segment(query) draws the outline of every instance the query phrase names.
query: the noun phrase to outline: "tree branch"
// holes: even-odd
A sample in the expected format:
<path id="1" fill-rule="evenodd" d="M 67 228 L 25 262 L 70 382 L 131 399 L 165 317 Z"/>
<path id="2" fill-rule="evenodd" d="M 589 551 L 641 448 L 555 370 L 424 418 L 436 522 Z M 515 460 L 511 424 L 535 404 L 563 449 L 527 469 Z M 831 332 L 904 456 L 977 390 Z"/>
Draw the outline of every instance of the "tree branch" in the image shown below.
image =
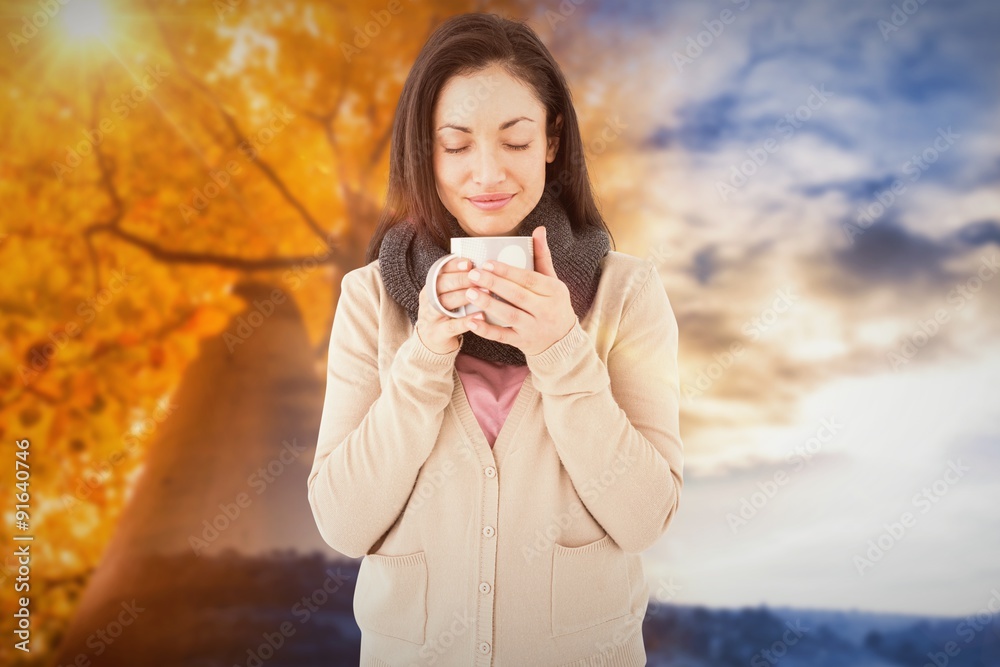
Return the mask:
<path id="1" fill-rule="evenodd" d="M 191 73 L 183 63 L 174 45 L 160 20 L 153 18 L 155 25 L 174 64 L 183 77 L 209 100 L 219 113 L 230 132 L 235 146 L 239 145 L 246 137 L 235 119 L 207 85 Z M 306 224 L 323 242 L 329 246 L 327 234 L 299 199 L 293 195 L 283 180 L 265 160 L 258 155 L 252 162 L 267 178 L 291 207 L 296 211 Z M 155 16 L 154 7 L 146 0 L 151 16 Z"/>
<path id="2" fill-rule="evenodd" d="M 99 144 L 93 147 L 100 174 L 100 184 L 111 201 L 113 209 L 111 214 L 103 221 L 88 226 L 84 231 L 84 237 L 88 245 L 92 243 L 91 238 L 94 234 L 109 233 L 118 238 L 144 250 L 154 258 L 167 263 L 206 264 L 241 270 L 253 270 L 283 268 L 296 266 L 308 260 L 321 264 L 339 264 L 345 260 L 344 253 L 338 248 L 331 247 L 326 241 L 326 257 L 322 259 L 312 256 L 272 257 L 254 259 L 232 255 L 169 249 L 121 228 L 121 222 L 124 216 L 124 206 L 114 182 L 115 163 L 104 151 Z M 99 289 L 100 281 L 95 286 L 95 291 Z"/>
<path id="3" fill-rule="evenodd" d="M 84 230 L 87 236 L 99 233 L 109 233 L 116 237 L 142 249 L 155 258 L 166 263 L 205 264 L 240 270 L 255 270 L 293 267 L 309 261 L 319 264 L 338 264 L 345 260 L 339 251 L 333 250 L 321 258 L 311 255 L 304 256 L 251 258 L 207 252 L 198 252 L 165 248 L 153 242 L 120 228 L 117 224 L 105 223 L 95 223 Z"/>

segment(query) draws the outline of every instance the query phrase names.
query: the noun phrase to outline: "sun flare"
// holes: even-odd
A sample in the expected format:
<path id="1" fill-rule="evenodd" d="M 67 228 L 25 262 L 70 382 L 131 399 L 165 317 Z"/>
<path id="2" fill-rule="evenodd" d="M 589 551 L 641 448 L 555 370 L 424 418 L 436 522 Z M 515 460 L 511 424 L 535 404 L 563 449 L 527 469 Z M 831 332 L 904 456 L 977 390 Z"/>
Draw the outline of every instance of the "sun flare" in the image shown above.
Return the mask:
<path id="1" fill-rule="evenodd" d="M 96 0 L 75 0 L 63 8 L 60 13 L 64 30 L 74 41 L 84 42 L 93 41 L 107 41 L 111 35 L 109 16 L 104 4 Z"/>

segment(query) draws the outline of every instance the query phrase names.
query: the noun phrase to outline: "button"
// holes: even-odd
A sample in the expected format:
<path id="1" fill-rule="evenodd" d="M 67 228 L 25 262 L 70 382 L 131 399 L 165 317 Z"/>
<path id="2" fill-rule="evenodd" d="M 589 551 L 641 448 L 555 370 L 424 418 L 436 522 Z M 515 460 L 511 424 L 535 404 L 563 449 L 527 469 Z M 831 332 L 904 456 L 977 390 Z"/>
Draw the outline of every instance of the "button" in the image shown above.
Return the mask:
<path id="1" fill-rule="evenodd" d="M 491 585 L 487 582 L 482 582 L 479 587 L 480 591 L 484 594 L 489 594 L 491 590 Z"/>
<path id="2" fill-rule="evenodd" d="M 481 654 L 488 654 L 491 650 L 491 645 L 487 642 L 481 642 L 479 645 L 479 650 Z"/>
<path id="3" fill-rule="evenodd" d="M 486 476 L 489 478 L 492 478 L 496 476 L 496 470 L 494 467 L 490 466 L 486 467 L 484 471 Z"/>
<path id="4" fill-rule="evenodd" d="M 490 526 L 485 526 L 482 531 L 483 535 L 487 537 L 491 537 L 493 536 L 495 532 L 494 528 Z"/>

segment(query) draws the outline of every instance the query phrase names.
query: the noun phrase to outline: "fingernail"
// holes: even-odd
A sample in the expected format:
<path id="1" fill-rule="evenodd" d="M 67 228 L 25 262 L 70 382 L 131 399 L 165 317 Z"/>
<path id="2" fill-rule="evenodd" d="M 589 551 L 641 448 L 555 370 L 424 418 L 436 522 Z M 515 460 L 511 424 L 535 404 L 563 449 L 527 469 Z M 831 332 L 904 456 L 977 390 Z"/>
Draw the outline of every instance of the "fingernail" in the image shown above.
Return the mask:
<path id="1" fill-rule="evenodd" d="M 471 289 L 467 290 L 466 296 L 471 300 L 473 300 L 477 299 L 479 295 L 477 291 L 470 288 Z"/>
<path id="2" fill-rule="evenodd" d="M 466 261 L 461 261 L 458 266 L 459 269 L 463 270 L 468 268 L 470 264 Z"/>
<path id="3" fill-rule="evenodd" d="M 492 262 L 489 262 L 485 263 L 483 268 L 488 271 L 492 271 L 494 267 L 494 266 Z"/>
<path id="4" fill-rule="evenodd" d="M 479 280 L 481 276 L 480 272 L 477 270 L 474 270 L 470 271 L 469 276 L 471 280 Z"/>

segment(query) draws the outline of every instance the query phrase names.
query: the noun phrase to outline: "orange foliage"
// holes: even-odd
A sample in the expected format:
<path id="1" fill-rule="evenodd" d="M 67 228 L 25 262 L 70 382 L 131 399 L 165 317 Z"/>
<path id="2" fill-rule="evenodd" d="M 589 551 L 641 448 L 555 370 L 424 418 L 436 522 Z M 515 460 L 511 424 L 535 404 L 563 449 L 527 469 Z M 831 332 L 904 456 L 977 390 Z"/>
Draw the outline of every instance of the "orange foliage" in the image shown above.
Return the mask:
<path id="1" fill-rule="evenodd" d="M 356 53 L 345 49 L 386 2 L 287 2 L 283 3 L 155 1 L 145 4 L 105 1 L 106 22 L 70 14 L 70 4 L 29 37 L 18 36 L 2 60 L 0 192 L 3 196 L 0 379 L 0 425 L 5 463 L 12 470 L 11 444 L 23 438 L 31 440 L 32 656 L 9 654 L 14 602 L 11 562 L 0 559 L 0 630 L 5 637 L 0 663 L 39 664 L 65 628 L 81 590 L 113 532 L 132 479 L 156 433 L 133 434 L 134 425 L 157 414 L 197 352 L 199 339 L 218 333 L 244 303 L 230 292 L 235 282 L 247 276 L 274 282 L 297 300 L 320 359 L 324 354 L 341 275 L 360 264 L 384 191 L 389 130 L 403 78 L 431 29 L 448 15 L 475 9 L 469 2 L 401 3 L 402 10 Z M 11 545 L 12 473 L 5 473 L 0 488 L 4 506 L 0 539 Z M 5 6 L 14 33 L 39 9 L 36 1 Z M 136 445 L 122 461 L 107 465 L 125 443 Z M 510 14 L 513 3 L 478 7 Z"/>

